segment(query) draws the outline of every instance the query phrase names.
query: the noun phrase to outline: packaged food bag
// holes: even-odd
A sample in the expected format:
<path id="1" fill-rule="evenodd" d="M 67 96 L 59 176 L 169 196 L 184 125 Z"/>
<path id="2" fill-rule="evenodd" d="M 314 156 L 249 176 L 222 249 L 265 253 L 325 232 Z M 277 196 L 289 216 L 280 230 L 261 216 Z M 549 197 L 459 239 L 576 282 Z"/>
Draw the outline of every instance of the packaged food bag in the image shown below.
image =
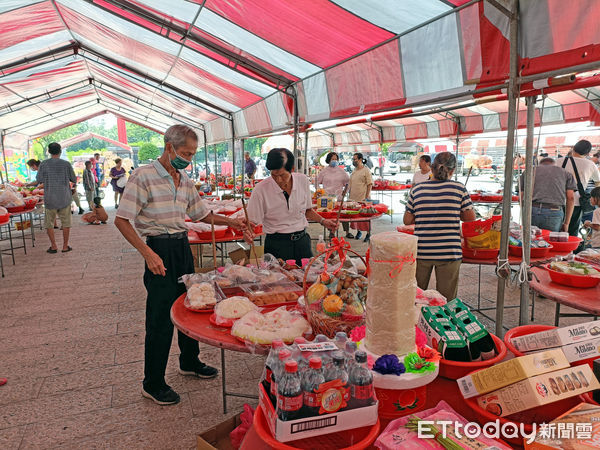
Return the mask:
<path id="1" fill-rule="evenodd" d="M 496 217 L 488 219 L 469 222 L 463 222 L 462 227 L 462 232 L 466 247 L 473 249 L 498 249 L 500 246 L 500 218 Z"/>

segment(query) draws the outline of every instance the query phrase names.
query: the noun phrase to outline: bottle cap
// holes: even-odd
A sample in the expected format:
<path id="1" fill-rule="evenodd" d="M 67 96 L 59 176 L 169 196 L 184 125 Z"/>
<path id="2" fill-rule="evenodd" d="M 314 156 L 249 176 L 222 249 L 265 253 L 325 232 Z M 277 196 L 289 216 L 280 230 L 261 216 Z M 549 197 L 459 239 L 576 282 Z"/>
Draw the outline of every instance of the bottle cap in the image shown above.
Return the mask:
<path id="1" fill-rule="evenodd" d="M 363 363 L 367 361 L 367 356 L 366 352 L 359 350 L 355 352 L 355 358 L 358 363 Z"/>
<path id="2" fill-rule="evenodd" d="M 299 344 L 303 344 L 307 342 L 305 338 L 303 337 L 297 337 L 294 339 L 294 343 Z"/>
<path id="3" fill-rule="evenodd" d="M 351 341 L 347 341 L 345 347 L 346 351 L 350 352 L 354 352 L 357 350 L 357 346 L 356 342 Z"/>
<path id="4" fill-rule="evenodd" d="M 335 336 L 335 339 L 338 340 L 347 340 L 348 338 L 346 333 L 344 332 L 337 332 Z"/>
<path id="5" fill-rule="evenodd" d="M 281 339 L 277 339 L 272 341 L 272 348 L 279 348 L 283 347 L 283 341 Z"/>
<path id="6" fill-rule="evenodd" d="M 285 364 L 285 371 L 289 373 L 293 373 L 297 372 L 298 366 L 296 361 L 292 360 L 288 360 Z"/>
<path id="7" fill-rule="evenodd" d="M 291 356 L 291 352 L 287 349 L 284 349 L 280 351 L 279 355 L 279 359 L 282 360 L 283 360 L 290 357 Z"/>
<path id="8" fill-rule="evenodd" d="M 343 353 L 339 351 L 335 351 L 337 352 L 334 352 L 332 357 L 335 363 L 336 362 L 341 362 L 343 363 L 345 359 Z"/>
<path id="9" fill-rule="evenodd" d="M 309 367 L 313 369 L 320 369 L 322 366 L 322 361 L 320 357 L 311 357 L 309 361 Z"/>
<path id="10" fill-rule="evenodd" d="M 315 342 L 327 342 L 329 340 L 326 336 L 322 334 L 318 334 L 315 338 Z"/>

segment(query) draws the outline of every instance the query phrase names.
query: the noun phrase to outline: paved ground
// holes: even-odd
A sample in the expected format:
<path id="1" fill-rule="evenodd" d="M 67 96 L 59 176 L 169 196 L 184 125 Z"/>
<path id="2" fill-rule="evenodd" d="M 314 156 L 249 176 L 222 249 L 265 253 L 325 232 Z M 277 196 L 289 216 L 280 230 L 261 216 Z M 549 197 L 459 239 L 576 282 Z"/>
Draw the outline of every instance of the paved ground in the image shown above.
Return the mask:
<path id="1" fill-rule="evenodd" d="M 175 406 L 160 407 L 140 395 L 143 365 L 144 315 L 145 293 L 142 282 L 143 260 L 122 238 L 112 223 L 113 209 L 109 207 L 110 224 L 102 226 L 81 225 L 78 216 L 74 216 L 71 245 L 74 250 L 66 254 L 47 254 L 48 242 L 45 234 L 40 233 L 35 248 L 28 247 L 28 255 L 17 250 L 17 264 L 13 267 L 5 256 L 6 277 L 0 280 L 0 377 L 8 377 L 8 384 L 0 388 L 0 449 L 51 448 L 194 448 L 197 434 L 227 418 L 221 413 L 220 378 L 208 381 L 185 378 L 176 373 L 177 347 L 174 341 L 166 379 L 181 396 L 182 402 Z M 263 362 L 262 357 L 227 352 L 228 378 L 241 391 L 255 393 Z M 477 267 L 463 266 L 459 296 L 472 305 L 477 301 Z M 482 270 L 482 296 L 495 300 L 496 281 L 491 267 Z M 538 323 L 552 323 L 553 303 L 542 299 L 536 306 Z M 218 366 L 220 356 L 216 349 L 201 344 L 201 359 Z M 375 225 L 376 232 L 395 228 L 401 218 L 397 216 L 393 225 L 388 218 L 379 219 Z M 505 312 L 505 323 L 514 327 L 519 313 L 514 309 Z M 518 291 L 514 288 L 508 288 L 509 305 L 518 302 Z M 230 400 L 231 415 L 239 412 L 244 401 Z M 353 241 L 353 247 L 363 254 L 366 244 Z M 310 234 L 319 235 L 315 227 Z"/>

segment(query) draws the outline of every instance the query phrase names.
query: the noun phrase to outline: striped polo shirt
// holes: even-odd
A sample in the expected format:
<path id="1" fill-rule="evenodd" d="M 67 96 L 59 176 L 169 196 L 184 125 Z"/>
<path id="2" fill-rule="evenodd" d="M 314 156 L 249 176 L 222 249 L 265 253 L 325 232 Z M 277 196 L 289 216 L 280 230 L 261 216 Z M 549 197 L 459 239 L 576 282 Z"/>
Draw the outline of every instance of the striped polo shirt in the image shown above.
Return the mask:
<path id="1" fill-rule="evenodd" d="M 460 219 L 461 212 L 472 207 L 470 196 L 463 184 L 452 180 L 444 181 L 432 180 L 418 184 L 413 188 L 409 196 L 406 211 L 415 216 L 415 234 L 418 238 L 418 258 L 433 260 L 456 260 L 462 258 Z"/>
<path id="2" fill-rule="evenodd" d="M 193 183 L 184 171 L 180 170 L 180 184 L 176 190 L 171 176 L 158 160 L 153 163 L 136 169 L 129 178 L 127 183 L 116 216 L 134 221 L 134 226 L 142 236 L 152 236 L 166 233 L 171 234 L 186 231 L 185 220 L 186 213 L 194 222 L 203 219 L 209 212 L 203 203 Z"/>

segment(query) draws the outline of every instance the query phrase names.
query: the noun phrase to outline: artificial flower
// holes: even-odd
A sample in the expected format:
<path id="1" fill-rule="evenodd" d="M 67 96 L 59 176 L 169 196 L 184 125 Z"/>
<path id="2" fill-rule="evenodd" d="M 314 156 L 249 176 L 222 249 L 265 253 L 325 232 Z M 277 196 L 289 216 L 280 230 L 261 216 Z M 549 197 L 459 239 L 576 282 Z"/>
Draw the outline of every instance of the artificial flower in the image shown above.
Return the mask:
<path id="1" fill-rule="evenodd" d="M 417 354 L 422 358 L 428 362 L 434 363 L 439 361 L 441 358 L 441 356 L 439 352 L 429 347 L 425 346 L 417 348 Z"/>
<path id="2" fill-rule="evenodd" d="M 397 356 L 393 354 L 387 354 L 380 357 L 376 360 L 372 370 L 384 375 L 389 374 L 400 375 L 406 371 L 404 364 L 400 362 Z"/>
<path id="3" fill-rule="evenodd" d="M 414 373 L 423 373 L 435 371 L 436 367 L 433 363 L 427 361 L 419 356 L 419 354 L 413 352 L 408 354 L 404 359 L 404 364 L 407 372 Z"/>
<path id="4" fill-rule="evenodd" d="M 421 329 L 416 326 L 415 327 L 415 341 L 417 348 L 425 347 L 427 343 L 427 336 Z"/>
<path id="5" fill-rule="evenodd" d="M 366 334 L 366 329 L 365 325 L 363 325 L 353 329 L 350 333 L 350 339 L 354 342 L 358 342 L 363 340 Z"/>
<path id="6" fill-rule="evenodd" d="M 367 354 L 367 367 L 371 370 L 372 370 L 375 363 L 375 359 L 369 354 Z"/>

